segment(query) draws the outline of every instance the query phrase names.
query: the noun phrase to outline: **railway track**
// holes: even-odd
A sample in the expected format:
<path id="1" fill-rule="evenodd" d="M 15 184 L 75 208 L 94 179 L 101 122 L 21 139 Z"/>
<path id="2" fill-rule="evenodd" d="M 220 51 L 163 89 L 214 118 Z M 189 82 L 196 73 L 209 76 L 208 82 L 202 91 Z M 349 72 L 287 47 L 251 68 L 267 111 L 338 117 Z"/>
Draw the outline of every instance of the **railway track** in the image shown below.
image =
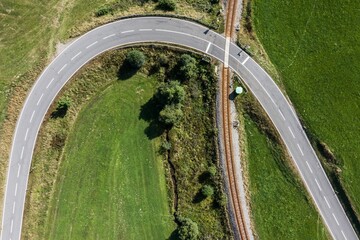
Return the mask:
<path id="1" fill-rule="evenodd" d="M 230 84 L 230 70 L 226 63 L 222 68 L 222 87 L 221 91 L 222 95 L 222 117 L 224 145 L 226 166 L 228 175 L 229 187 L 231 198 L 231 204 L 233 208 L 235 220 L 236 230 L 239 234 L 241 240 L 245 240 L 250 239 L 246 227 L 240 200 L 239 193 L 238 183 L 236 180 L 235 162 L 232 146 L 232 124 L 230 116 L 229 94 Z M 233 37 L 234 31 L 235 17 L 236 19 L 237 0 L 228 0 L 227 5 L 226 16 L 225 37 L 229 40 Z"/>

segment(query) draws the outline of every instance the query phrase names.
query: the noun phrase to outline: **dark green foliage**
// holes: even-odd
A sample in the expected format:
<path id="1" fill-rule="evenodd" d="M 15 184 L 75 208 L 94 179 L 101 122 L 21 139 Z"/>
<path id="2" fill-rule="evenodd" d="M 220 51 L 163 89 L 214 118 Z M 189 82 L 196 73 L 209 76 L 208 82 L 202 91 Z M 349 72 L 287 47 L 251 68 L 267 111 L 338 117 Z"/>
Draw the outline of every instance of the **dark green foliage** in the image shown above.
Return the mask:
<path id="1" fill-rule="evenodd" d="M 184 89 L 180 84 L 178 81 L 171 81 L 167 83 L 163 83 L 158 87 L 157 97 L 161 103 L 166 104 L 178 104 L 183 102 L 186 94 Z"/>
<path id="2" fill-rule="evenodd" d="M 67 97 L 62 97 L 58 102 L 56 110 L 51 114 L 51 117 L 54 118 L 63 118 L 66 114 L 71 104 L 71 99 Z"/>
<path id="3" fill-rule="evenodd" d="M 174 11 L 176 7 L 176 2 L 173 0 L 159 0 L 157 6 L 157 8 L 165 11 Z"/>
<path id="4" fill-rule="evenodd" d="M 201 192 L 205 197 L 209 197 L 213 195 L 214 193 L 214 188 L 212 186 L 208 185 L 204 185 L 201 190 Z"/>
<path id="5" fill-rule="evenodd" d="M 208 172 L 211 177 L 215 177 L 215 176 L 217 172 L 217 170 L 215 166 L 211 166 L 208 168 Z"/>
<path id="6" fill-rule="evenodd" d="M 137 50 L 132 50 L 128 52 L 126 56 L 126 62 L 132 67 L 137 69 L 141 67 L 142 67 L 145 62 L 145 56 L 141 51 Z"/>
<path id="7" fill-rule="evenodd" d="M 197 67 L 195 58 L 194 58 L 187 54 L 182 54 L 180 58 L 179 65 L 179 72 L 183 80 L 188 80 L 196 78 L 198 74 L 198 69 Z"/>
<path id="8" fill-rule="evenodd" d="M 95 13 L 96 17 L 100 17 L 101 16 L 106 15 L 113 12 L 113 8 L 110 6 L 103 6 L 99 8 Z"/>
<path id="9" fill-rule="evenodd" d="M 179 237 L 180 240 L 195 240 L 199 239 L 199 234 L 200 234 L 198 226 L 195 222 L 188 218 L 180 218 L 179 216 L 179 220 L 180 224 L 178 231 Z"/>
<path id="10" fill-rule="evenodd" d="M 165 105 L 164 109 L 161 111 L 160 112 L 159 120 L 166 125 L 171 126 L 176 124 L 181 120 L 183 116 L 183 112 L 180 107 L 182 107 L 178 104 L 172 104 L 170 105 Z"/>

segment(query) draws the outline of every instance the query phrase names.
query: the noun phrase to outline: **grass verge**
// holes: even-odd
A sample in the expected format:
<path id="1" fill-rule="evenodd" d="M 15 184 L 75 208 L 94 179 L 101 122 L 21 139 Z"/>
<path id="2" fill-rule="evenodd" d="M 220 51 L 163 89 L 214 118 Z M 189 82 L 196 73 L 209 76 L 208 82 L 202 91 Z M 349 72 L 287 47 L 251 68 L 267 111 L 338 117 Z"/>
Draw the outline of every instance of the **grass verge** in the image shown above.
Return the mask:
<path id="1" fill-rule="evenodd" d="M 353 208 L 359 217 L 360 211 L 360 180 L 357 173 L 360 168 L 360 149 L 358 133 L 360 129 L 357 118 L 360 114 L 360 86 L 358 82 L 360 75 L 360 49 L 358 42 L 360 28 L 355 23 L 360 21 L 359 11 L 360 3 L 355 1 L 339 4 L 339 2 L 318 0 L 319 1 L 294 1 L 290 4 L 283 1 L 266 2 L 262 1 L 253 1 L 251 21 L 252 26 L 277 70 L 288 94 L 295 106 L 315 146 L 324 157 L 324 164 L 335 186 L 345 200 L 344 204 L 348 213 L 354 216 Z M 353 222 L 359 232 L 359 221 L 353 217 Z"/>
<path id="2" fill-rule="evenodd" d="M 241 115 L 239 116 L 244 126 L 243 147 L 247 163 L 247 170 L 250 192 L 250 200 L 252 217 L 257 236 L 261 239 L 328 239 L 328 234 L 323 224 L 321 219 L 308 196 L 300 179 L 295 174 L 295 170 L 291 163 L 289 157 L 285 153 L 285 149 L 279 141 L 279 137 L 269 121 L 260 109 L 260 107 L 250 95 L 242 95 L 237 102 L 237 106 Z"/>

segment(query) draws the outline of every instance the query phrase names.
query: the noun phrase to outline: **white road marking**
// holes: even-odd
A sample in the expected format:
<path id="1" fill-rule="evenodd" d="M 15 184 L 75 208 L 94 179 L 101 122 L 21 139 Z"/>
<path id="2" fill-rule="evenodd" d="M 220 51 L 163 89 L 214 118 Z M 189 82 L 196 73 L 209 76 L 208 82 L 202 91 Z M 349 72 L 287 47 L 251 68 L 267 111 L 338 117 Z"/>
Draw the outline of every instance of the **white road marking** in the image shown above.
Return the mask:
<path id="1" fill-rule="evenodd" d="M 25 142 L 27 139 L 28 134 L 29 130 L 29 128 L 27 128 L 26 133 L 24 139 Z"/>
<path id="2" fill-rule="evenodd" d="M 139 29 L 139 31 L 152 31 L 152 29 Z"/>
<path id="3" fill-rule="evenodd" d="M 297 144 L 297 146 L 299 150 L 300 151 L 302 156 L 304 156 L 304 154 L 299 144 Z"/>
<path id="4" fill-rule="evenodd" d="M 13 231 L 13 218 L 11 221 L 11 224 L 10 233 L 14 232 Z"/>
<path id="5" fill-rule="evenodd" d="M 18 164 L 19 168 L 18 166 L 17 178 L 18 178 L 20 174 L 21 166 L 22 165 Z"/>
<path id="6" fill-rule="evenodd" d="M 18 186 L 18 183 L 16 183 L 15 188 L 15 193 L 14 194 L 16 198 Z"/>
<path id="7" fill-rule="evenodd" d="M 24 145 L 22 148 L 20 159 L 22 160 L 24 151 Z"/>
<path id="8" fill-rule="evenodd" d="M 284 115 L 283 114 L 279 108 L 278 110 L 279 112 L 284 121 L 286 120 Z"/>
<path id="9" fill-rule="evenodd" d="M 42 97 L 43 99 L 44 94 L 42 94 L 39 99 L 37 103 L 37 107 L 41 101 Z"/>
<path id="10" fill-rule="evenodd" d="M 208 51 L 211 45 L 211 42 L 208 43 L 208 44 L 205 52 L 208 53 Z"/>
<path id="11" fill-rule="evenodd" d="M 103 37 L 104 40 L 111 37 L 115 36 L 117 34 L 113 34 L 109 35 L 105 37 Z"/>
<path id="12" fill-rule="evenodd" d="M 316 178 L 315 177 L 315 181 L 320 191 L 322 191 L 322 190 Z"/>
<path id="13" fill-rule="evenodd" d="M 229 54 L 230 38 L 231 37 L 227 37 L 226 39 L 225 48 L 224 64 L 224 67 L 227 68 L 228 68 Z"/>
<path id="14" fill-rule="evenodd" d="M 46 89 L 48 89 L 50 85 L 51 85 L 54 80 L 54 79 L 53 77 L 47 86 Z"/>
<path id="15" fill-rule="evenodd" d="M 121 32 L 123 35 L 123 33 L 127 33 L 134 32 L 134 30 L 129 30 Z"/>
<path id="16" fill-rule="evenodd" d="M 293 132 L 290 127 L 289 125 L 288 128 L 293 138 L 295 139 L 295 136 Z"/>
<path id="17" fill-rule="evenodd" d="M 332 213 L 333 217 L 335 220 L 338 226 L 340 225 L 334 213 Z"/>
<path id="18" fill-rule="evenodd" d="M 71 58 L 71 62 L 72 61 L 82 53 L 81 51 L 79 52 L 74 56 Z"/>
<path id="19" fill-rule="evenodd" d="M 346 240 L 347 240 L 347 238 L 342 229 L 341 232 L 343 236 L 345 239 Z"/>
<path id="20" fill-rule="evenodd" d="M 241 64 L 243 65 L 248 61 L 250 57 L 248 55 L 247 57 Z"/>
<path id="21" fill-rule="evenodd" d="M 311 173 L 313 173 L 313 172 L 307 160 L 306 163 Z"/>
<path id="22" fill-rule="evenodd" d="M 326 197 L 324 195 L 324 199 L 327 204 L 329 209 L 331 209 L 331 207 Z"/>
<path id="23" fill-rule="evenodd" d="M 16 205 L 16 202 L 14 202 L 13 205 L 13 209 L 12 213 L 14 214 Z"/>
<path id="24" fill-rule="evenodd" d="M 35 109 L 32 114 L 30 120 L 30 124 L 32 121 L 35 113 Z"/>
<path id="25" fill-rule="evenodd" d="M 60 73 L 67 65 L 66 63 L 58 72 L 59 75 Z"/>
<path id="26" fill-rule="evenodd" d="M 87 49 L 93 46 L 99 42 L 97 41 L 94 42 L 86 47 L 86 49 Z"/>

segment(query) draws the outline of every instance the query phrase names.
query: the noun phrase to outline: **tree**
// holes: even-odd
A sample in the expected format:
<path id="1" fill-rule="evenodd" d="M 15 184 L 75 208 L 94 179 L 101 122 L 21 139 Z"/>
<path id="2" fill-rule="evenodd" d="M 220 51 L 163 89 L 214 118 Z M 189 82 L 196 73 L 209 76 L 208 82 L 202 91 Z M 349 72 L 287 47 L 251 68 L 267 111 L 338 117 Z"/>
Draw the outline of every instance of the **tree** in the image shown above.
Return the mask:
<path id="1" fill-rule="evenodd" d="M 65 97 L 60 98 L 57 104 L 57 108 L 56 109 L 51 115 L 52 118 L 62 118 L 66 115 L 67 111 L 71 104 L 71 100 L 70 98 L 65 96 Z"/>
<path id="2" fill-rule="evenodd" d="M 195 79 L 193 78 L 197 77 L 198 71 L 196 64 L 196 60 L 194 58 L 187 54 L 182 54 L 184 55 L 181 55 L 179 63 L 180 65 L 179 69 L 183 79 L 186 80 L 191 79 Z"/>
<path id="3" fill-rule="evenodd" d="M 216 175 L 217 171 L 216 167 L 215 166 L 211 166 L 208 168 L 208 172 L 211 177 L 214 177 Z"/>
<path id="4" fill-rule="evenodd" d="M 185 97 L 186 94 L 184 89 L 180 84 L 178 81 L 169 81 L 171 82 L 161 84 L 158 89 L 157 98 L 165 105 L 176 104 L 180 104 L 184 101 Z"/>
<path id="5" fill-rule="evenodd" d="M 214 194 L 214 190 L 212 186 L 208 185 L 204 185 L 201 190 L 201 192 L 205 197 L 209 197 L 213 195 Z"/>
<path id="6" fill-rule="evenodd" d="M 190 219 L 188 218 L 179 218 L 180 226 L 178 230 L 180 240 L 197 240 L 199 237 L 199 232 L 198 225 Z"/>
<path id="7" fill-rule="evenodd" d="M 137 69 L 141 67 L 142 67 L 145 62 L 145 56 L 141 51 L 137 50 L 132 50 L 128 52 L 126 56 L 126 62 L 132 67 Z"/>
<path id="8" fill-rule="evenodd" d="M 166 125 L 171 126 L 177 124 L 181 119 L 183 117 L 183 113 L 180 107 L 181 107 L 178 103 L 177 105 L 173 104 L 170 104 L 172 105 L 165 105 L 164 109 L 160 111 L 159 121 L 165 124 Z"/>
<path id="9" fill-rule="evenodd" d="M 159 9 L 166 11 L 174 11 L 176 7 L 176 4 L 174 0 L 159 0 L 157 7 Z"/>

